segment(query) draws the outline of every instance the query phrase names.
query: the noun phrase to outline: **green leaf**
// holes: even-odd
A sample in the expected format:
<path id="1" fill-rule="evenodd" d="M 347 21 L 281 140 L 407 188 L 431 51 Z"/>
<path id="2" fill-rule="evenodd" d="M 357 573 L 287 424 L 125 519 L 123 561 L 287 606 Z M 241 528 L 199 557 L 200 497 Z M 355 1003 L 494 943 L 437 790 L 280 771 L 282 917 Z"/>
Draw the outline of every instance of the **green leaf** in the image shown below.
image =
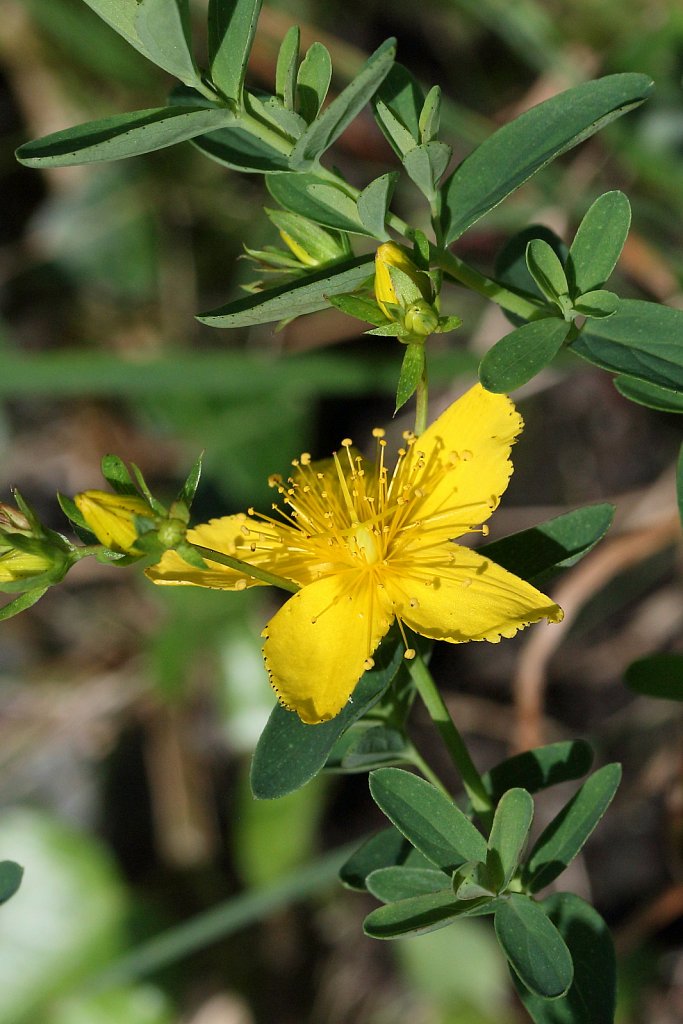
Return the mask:
<path id="1" fill-rule="evenodd" d="M 422 378 L 425 367 L 425 357 L 424 344 L 411 344 L 407 345 L 401 368 L 397 390 L 395 413 L 403 406 L 415 392 Z"/>
<path id="2" fill-rule="evenodd" d="M 517 987 L 523 1003 L 535 1024 L 613 1024 L 616 999 L 616 966 L 613 943 L 607 926 L 595 909 L 572 893 L 555 893 L 542 902 L 541 906 L 564 939 L 573 961 L 574 974 L 571 986 L 565 996 L 549 1001 L 534 994 L 519 983 Z"/>
<path id="3" fill-rule="evenodd" d="M 481 777 L 484 785 L 494 801 L 498 802 L 506 791 L 518 786 L 524 787 L 528 792 L 533 793 L 554 785 L 579 778 L 587 773 L 592 765 L 594 754 L 589 744 L 582 740 L 558 742 L 524 752 L 502 762 Z"/>
<path id="4" fill-rule="evenodd" d="M 442 221 L 445 244 L 452 242 L 539 170 L 563 153 L 589 137 L 612 121 L 641 104 L 651 91 L 653 83 L 647 75 L 627 73 L 609 76 L 581 84 L 537 105 L 497 131 L 487 139 L 463 161 L 449 178 L 444 187 Z"/>
<path id="5" fill-rule="evenodd" d="M 135 17 L 135 29 L 142 46 L 142 52 L 157 65 L 187 84 L 197 82 L 198 74 L 191 49 L 191 32 L 189 6 L 188 0 L 139 0 Z"/>
<path id="6" fill-rule="evenodd" d="M 605 535 L 611 524 L 614 514 L 614 507 L 606 502 L 568 512 L 529 529 L 480 547 L 479 551 L 516 575 L 537 585 L 546 581 L 562 569 L 568 568 L 575 564 Z"/>
<path id="7" fill-rule="evenodd" d="M 567 267 L 573 295 L 579 295 L 598 289 L 608 280 L 619 259 L 630 227 L 631 211 L 628 199 L 621 191 L 611 191 L 597 198 L 583 218 L 569 251 Z"/>
<path id="8" fill-rule="evenodd" d="M 627 669 L 625 675 L 626 685 L 635 692 L 650 697 L 678 701 L 683 701 L 683 655 L 672 653 L 659 653 L 636 660 Z"/>
<path id="9" fill-rule="evenodd" d="M 495 871 L 496 878 L 491 877 L 486 863 L 468 862 L 453 873 L 452 886 L 457 900 L 479 900 L 482 896 L 490 898 L 495 895 L 499 887 L 499 881 L 500 871 Z M 496 864 L 496 868 L 500 866 Z"/>
<path id="10" fill-rule="evenodd" d="M 18 890 L 20 886 L 24 872 L 24 868 L 12 861 L 7 860 L 0 862 L 0 904 L 6 903 Z"/>
<path id="11" fill-rule="evenodd" d="M 328 296 L 349 291 L 361 285 L 372 272 L 373 260 L 372 256 L 361 256 L 348 261 L 343 261 L 310 274 L 291 283 L 241 298 L 196 318 L 210 326 L 232 328 L 276 321 L 286 317 L 301 315 L 323 309 L 329 304 Z"/>
<path id="12" fill-rule="evenodd" d="M 381 240 L 387 240 L 389 236 L 385 223 L 394 190 L 399 177 L 399 172 L 390 172 L 375 179 L 361 191 L 357 201 L 357 210 L 359 219 L 368 232 L 374 237 Z"/>
<path id="13" fill-rule="evenodd" d="M 554 249 L 546 241 L 537 238 L 529 241 L 526 252 L 526 259 L 528 270 L 542 294 L 552 301 L 568 294 L 568 284 L 563 266 Z"/>
<path id="14" fill-rule="evenodd" d="M 343 756 L 340 767 L 342 771 L 353 772 L 368 771 L 381 765 L 389 765 L 399 763 L 404 763 L 409 760 L 407 756 L 408 748 L 405 737 L 402 732 L 382 725 L 378 725 L 364 731 L 359 740 L 352 745 Z"/>
<path id="15" fill-rule="evenodd" d="M 261 0 L 209 0 L 208 24 L 209 53 L 211 74 L 213 81 L 227 99 L 240 107 L 246 68 L 261 7 Z"/>
<path id="16" fill-rule="evenodd" d="M 341 295 L 330 295 L 329 300 L 330 304 L 344 313 L 367 323 L 378 325 L 385 324 L 387 319 L 374 301 L 363 297 L 349 294 Z"/>
<path id="17" fill-rule="evenodd" d="M 383 903 L 388 903 L 424 894 L 449 891 L 452 899 L 451 877 L 443 872 L 429 868 L 414 868 L 399 866 L 390 866 L 375 870 L 367 876 L 366 885 L 369 892 Z"/>
<path id="18" fill-rule="evenodd" d="M 578 853 L 606 811 L 616 792 L 621 778 L 621 765 L 612 762 L 591 775 L 575 795 L 545 829 L 533 847 L 524 870 L 523 881 L 525 886 L 533 893 L 543 888 L 561 874 Z"/>
<path id="19" fill-rule="evenodd" d="M 419 120 L 424 102 L 423 92 L 418 82 L 409 70 L 396 61 L 378 90 L 373 104 L 375 117 L 384 135 L 400 157 L 420 142 Z"/>
<path id="20" fill-rule="evenodd" d="M 616 373 L 626 375 L 666 389 L 683 391 L 683 311 L 640 300 L 625 299 L 620 301 L 618 311 L 608 319 L 587 321 L 577 338 L 568 345 L 569 349 L 589 362 Z"/>
<path id="21" fill-rule="evenodd" d="M 413 147 L 403 158 L 403 164 L 407 173 L 427 199 L 431 201 L 435 198 L 437 191 L 437 184 L 445 172 L 452 154 L 451 147 L 439 141 L 433 141 Z"/>
<path id="22" fill-rule="evenodd" d="M 366 917 L 363 926 L 365 934 L 375 939 L 392 939 L 410 935 L 421 935 L 447 925 L 458 917 L 469 916 L 479 908 L 492 902 L 490 898 L 484 898 L 480 900 L 456 901 L 451 889 L 443 892 L 429 893 L 387 904 L 375 910 Z"/>
<path id="23" fill-rule="evenodd" d="M 333 185 L 325 178 L 310 172 L 279 172 L 266 175 L 266 184 L 273 198 L 285 208 L 326 226 L 355 233 L 368 234 L 359 219 L 355 203 L 342 187 Z M 315 186 L 328 190 L 322 192 L 322 201 L 314 196 L 310 189 Z M 340 204 L 344 204 L 347 213 L 343 215 L 337 211 Z M 353 208 L 349 207 L 348 203 L 353 203 Z"/>
<path id="24" fill-rule="evenodd" d="M 208 133 L 192 140 L 192 144 L 207 156 L 226 167 L 246 173 L 265 173 L 288 169 L 289 164 L 287 156 L 248 132 L 237 126 Z"/>
<path id="25" fill-rule="evenodd" d="M 303 169 L 315 162 L 336 140 L 371 98 L 392 67 L 396 49 L 395 39 L 388 39 L 372 54 L 364 66 L 351 82 L 329 105 L 326 109 L 309 127 L 296 144 L 291 154 L 290 163 L 293 169 Z"/>
<path id="26" fill-rule="evenodd" d="M 0 608 L 0 622 L 4 621 L 24 611 L 36 603 L 46 592 L 50 588 L 46 587 L 37 587 L 26 591 Z"/>
<path id="27" fill-rule="evenodd" d="M 16 153 L 19 162 L 30 167 L 55 167 L 121 159 L 161 149 L 222 127 L 234 121 L 234 115 L 225 108 L 217 108 L 173 106 L 139 111 L 116 115 L 63 130 L 20 146 Z"/>
<path id="28" fill-rule="evenodd" d="M 276 69 L 276 95 L 287 109 L 294 110 L 295 106 L 295 96 L 297 69 L 300 46 L 300 27 L 292 24 L 283 38 L 278 54 Z"/>
<path id="29" fill-rule="evenodd" d="M 522 788 L 512 788 L 503 795 L 497 806 L 488 843 L 487 869 L 490 876 L 496 879 L 497 890 L 506 888 L 516 871 L 526 842 L 533 818 L 534 806 L 532 798 L 527 790 Z"/>
<path id="30" fill-rule="evenodd" d="M 526 252 L 528 245 L 532 240 L 541 239 L 551 247 L 562 263 L 565 262 L 568 250 L 564 242 L 555 232 L 543 225 L 531 225 L 510 238 L 497 255 L 495 263 L 495 278 L 503 285 L 523 295 L 537 300 L 543 297 L 529 271 L 526 262 Z M 506 312 L 507 317 L 516 327 L 526 322 L 522 317 Z"/>
<path id="31" fill-rule="evenodd" d="M 677 414 L 683 413 L 683 390 L 675 391 L 626 376 L 620 375 L 614 379 L 613 383 L 617 390 L 626 398 L 644 406 L 666 412 Z"/>
<path id="32" fill-rule="evenodd" d="M 381 768 L 371 773 L 369 778 L 371 794 L 382 811 L 411 843 L 438 868 L 450 872 L 466 861 L 484 861 L 486 857 L 486 842 L 471 822 L 450 799 L 425 780 L 398 768 Z"/>
<path id="33" fill-rule="evenodd" d="M 393 827 L 389 827 L 376 834 L 362 844 L 341 867 L 339 875 L 341 883 L 348 888 L 358 891 L 366 891 L 366 880 L 370 873 L 382 868 L 401 865 L 432 869 L 430 862 L 414 849 L 404 836 Z"/>
<path id="34" fill-rule="evenodd" d="M 306 122 L 310 124 L 318 114 L 328 93 L 332 75 L 332 64 L 329 52 L 321 42 L 314 42 L 310 47 L 298 70 L 297 83 L 298 110 Z"/>
<path id="35" fill-rule="evenodd" d="M 600 318 L 609 317 L 617 311 L 620 301 L 618 295 L 603 289 L 598 289 L 583 294 L 573 302 L 574 309 L 579 313 L 587 317 Z"/>
<path id="36" fill-rule="evenodd" d="M 140 0 L 85 0 L 89 7 L 103 20 L 128 41 L 135 48 L 147 56 L 137 32 L 136 23 L 136 17 L 140 4 Z"/>
<path id="37" fill-rule="evenodd" d="M 420 113 L 418 125 L 419 129 L 419 135 L 421 143 L 428 143 L 437 139 L 440 127 L 441 97 L 441 89 L 437 84 L 431 88 L 426 97 L 424 104 Z"/>
<path id="38" fill-rule="evenodd" d="M 501 900 L 494 917 L 496 935 L 503 951 L 514 971 L 529 990 L 545 999 L 554 999 L 566 993 L 573 981 L 573 968 L 571 955 L 564 940 L 541 906 L 525 895 L 514 893 Z"/>
<path id="39" fill-rule="evenodd" d="M 552 317 L 526 323 L 501 339 L 486 353 L 479 367 L 479 379 L 487 390 L 497 393 L 506 393 L 523 385 L 550 363 L 564 343 L 571 326 L 567 321 Z"/>
<path id="40" fill-rule="evenodd" d="M 103 476 L 115 492 L 125 495 L 138 495 L 138 491 L 123 460 L 115 454 L 107 454 L 101 458 L 101 471 Z"/>
<path id="41" fill-rule="evenodd" d="M 375 667 L 364 674 L 353 692 L 353 698 L 334 719 L 314 726 L 305 725 L 295 713 L 276 705 L 255 749 L 251 770 L 252 792 L 257 799 L 274 799 L 299 789 L 321 770 L 338 738 L 377 702 L 400 668 L 403 660 L 403 646 L 394 636 L 387 638 L 374 654 Z"/>

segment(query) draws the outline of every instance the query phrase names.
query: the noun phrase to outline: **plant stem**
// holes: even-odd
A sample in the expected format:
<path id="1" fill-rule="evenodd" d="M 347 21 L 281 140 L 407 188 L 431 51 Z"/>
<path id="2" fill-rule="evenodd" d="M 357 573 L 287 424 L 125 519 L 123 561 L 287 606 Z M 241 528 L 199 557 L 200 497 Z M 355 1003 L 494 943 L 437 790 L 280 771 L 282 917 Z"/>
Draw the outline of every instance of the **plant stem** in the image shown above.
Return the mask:
<path id="1" fill-rule="evenodd" d="M 415 432 L 418 437 L 426 430 L 428 419 L 428 379 L 426 363 L 426 355 L 425 357 L 425 364 L 420 381 L 417 386 L 416 397 Z"/>
<path id="2" fill-rule="evenodd" d="M 271 573 L 266 570 L 234 557 L 207 547 L 194 544 L 190 546 L 205 559 L 221 564 L 269 585 L 274 586 L 295 594 L 300 588 L 298 584 L 281 576 Z"/>
<path id="3" fill-rule="evenodd" d="M 447 708 L 431 674 L 419 653 L 407 664 L 412 678 L 427 710 L 441 736 L 462 779 L 465 788 L 474 810 L 486 825 L 490 824 L 493 811 L 493 804 L 460 734 L 451 718 Z"/>
<path id="4" fill-rule="evenodd" d="M 497 282 L 481 274 L 449 251 L 434 248 L 432 252 L 432 260 L 444 273 L 473 290 L 487 297 L 506 310 L 530 320 L 538 319 L 540 314 L 547 315 L 547 310 L 541 302 L 535 302 L 509 290 Z"/>

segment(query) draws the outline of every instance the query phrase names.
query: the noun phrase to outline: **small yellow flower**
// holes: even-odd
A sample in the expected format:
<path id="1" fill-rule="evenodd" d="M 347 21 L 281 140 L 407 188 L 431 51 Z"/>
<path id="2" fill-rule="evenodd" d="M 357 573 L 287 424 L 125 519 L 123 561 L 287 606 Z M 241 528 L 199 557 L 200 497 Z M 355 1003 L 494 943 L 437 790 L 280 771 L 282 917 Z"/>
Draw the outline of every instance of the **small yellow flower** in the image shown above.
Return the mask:
<path id="1" fill-rule="evenodd" d="M 401 305 L 390 272 L 389 267 L 393 267 L 403 272 L 413 283 L 420 293 L 425 303 L 429 304 L 432 299 L 432 288 L 430 280 L 427 274 L 419 270 L 402 247 L 392 242 L 388 242 L 379 246 L 375 255 L 375 297 L 379 306 L 389 320 L 396 320 L 395 312 L 391 310 L 391 306 Z"/>
<path id="2" fill-rule="evenodd" d="M 103 545 L 115 551 L 129 554 L 138 555 L 143 553 L 134 547 L 138 535 L 135 525 L 135 517 L 155 518 L 148 504 L 142 497 L 116 494 L 97 490 L 90 490 L 76 495 L 73 500 L 89 528 Z"/>
<path id="3" fill-rule="evenodd" d="M 230 554 L 296 582 L 301 587 L 272 618 L 265 631 L 264 659 L 279 700 L 311 725 L 339 714 L 394 620 L 424 636 L 456 643 L 472 640 L 497 641 L 542 618 L 559 622 L 561 609 L 537 589 L 470 548 L 452 543 L 454 538 L 487 528 L 481 526 L 496 507 L 511 475 L 510 449 L 523 424 L 509 398 L 475 386 L 441 415 L 419 438 L 408 436 L 393 470 L 386 467 L 384 432 L 377 430 L 377 461 L 370 462 L 355 453 L 348 438 L 331 460 L 313 463 L 307 453 L 294 462 L 294 471 L 288 482 L 272 478 L 288 509 L 274 507 L 277 518 L 253 512 L 216 519 L 189 531 L 188 541 Z M 147 573 L 153 582 L 236 590 L 260 584 L 247 575 L 208 561 L 206 570 L 195 569 L 170 550 Z"/>

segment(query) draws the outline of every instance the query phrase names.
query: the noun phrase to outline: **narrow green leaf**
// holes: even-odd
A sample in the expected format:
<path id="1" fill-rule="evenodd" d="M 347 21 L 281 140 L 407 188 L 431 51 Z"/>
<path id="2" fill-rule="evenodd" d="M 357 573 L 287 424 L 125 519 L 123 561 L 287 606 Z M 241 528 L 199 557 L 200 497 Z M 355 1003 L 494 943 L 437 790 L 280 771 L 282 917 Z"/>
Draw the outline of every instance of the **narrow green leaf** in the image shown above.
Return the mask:
<path id="1" fill-rule="evenodd" d="M 591 206 L 583 218 L 569 251 L 567 268 L 572 288 L 572 294 L 579 295 L 602 288 L 617 264 L 629 231 L 631 219 L 631 211 L 628 198 L 619 190 L 602 194 Z"/>
<path id="2" fill-rule="evenodd" d="M 226 167 L 246 173 L 265 173 L 288 169 L 289 165 L 287 156 L 237 126 L 204 134 L 192 140 L 192 144 L 207 156 Z"/>
<path id="3" fill-rule="evenodd" d="M 328 296 L 352 290 L 362 284 L 372 272 L 373 260 L 372 256 L 361 256 L 348 261 L 343 261 L 310 274 L 292 283 L 241 298 L 218 309 L 197 317 L 200 321 L 210 326 L 231 328 L 271 322 L 294 315 L 301 315 L 325 308 L 328 304 Z"/>
<path id="4" fill-rule="evenodd" d="M 190 509 L 197 490 L 201 475 L 202 468 L 203 454 L 200 454 L 193 465 L 178 495 L 176 500 L 183 503 Z"/>
<path id="5" fill-rule="evenodd" d="M 614 763 L 605 766 L 591 775 L 575 795 L 546 828 L 537 841 L 529 856 L 524 872 L 523 880 L 526 887 L 533 892 L 539 891 L 560 875 L 579 852 L 607 809 L 615 794 L 621 778 L 621 765 Z"/>
<path id="6" fill-rule="evenodd" d="M 407 345 L 401 368 L 397 390 L 395 412 L 403 406 L 415 392 L 423 375 L 425 366 L 425 359 L 424 344 L 411 344 Z"/>
<path id="7" fill-rule="evenodd" d="M 368 232 L 374 237 L 383 241 L 390 237 L 385 224 L 386 218 L 397 181 L 399 177 L 399 172 L 390 172 L 375 179 L 361 191 L 357 201 L 357 210 L 359 219 Z"/>
<path id="8" fill-rule="evenodd" d="M 348 888 L 358 891 L 366 891 L 366 880 L 370 873 L 382 868 L 397 866 L 401 865 L 432 869 L 430 862 L 414 849 L 405 837 L 393 827 L 387 827 L 364 842 L 349 858 L 341 868 L 339 874 L 341 883 Z"/>
<path id="9" fill-rule="evenodd" d="M 371 98 L 392 67 L 396 49 L 395 39 L 389 39 L 382 44 L 370 57 L 364 66 L 347 87 L 333 100 L 322 114 L 309 127 L 296 144 L 291 155 L 290 162 L 292 167 L 302 169 L 309 166 L 321 156 L 336 140 Z"/>
<path id="10" fill-rule="evenodd" d="M 581 739 L 554 743 L 522 753 L 502 762 L 482 777 L 485 786 L 495 803 L 499 801 L 507 790 L 520 786 L 533 793 L 557 784 L 579 778 L 589 771 L 593 761 L 594 754 L 589 744 Z"/>
<path id="11" fill-rule="evenodd" d="M 399 866 L 390 866 L 375 870 L 367 876 L 366 885 L 369 892 L 383 903 L 389 903 L 424 894 L 450 892 L 452 900 L 451 877 L 441 871 L 429 868 L 415 868 Z"/>
<path id="12" fill-rule="evenodd" d="M 403 645 L 392 635 L 386 639 L 374 655 L 375 667 L 364 674 L 353 692 L 353 698 L 335 718 L 316 726 L 305 725 L 295 713 L 276 705 L 259 740 L 252 760 L 251 775 L 252 792 L 257 799 L 275 799 L 299 789 L 320 771 L 338 738 L 377 702 L 401 667 L 403 659 Z"/>
<path id="13" fill-rule="evenodd" d="M 101 471 L 103 476 L 115 492 L 125 495 L 138 495 L 138 491 L 123 460 L 115 454 L 105 454 L 101 460 Z"/>
<path id="14" fill-rule="evenodd" d="M 208 19 L 209 53 L 212 79 L 224 96 L 238 106 L 241 104 L 243 87 L 247 64 L 261 7 L 262 0 L 209 0 Z"/>
<path id="15" fill-rule="evenodd" d="M 423 143 L 428 143 L 437 139 L 440 127 L 441 99 L 441 89 L 437 84 L 430 89 L 427 95 L 419 117 L 418 123 L 420 140 Z"/>
<path id="16" fill-rule="evenodd" d="M 0 608 L 0 622 L 8 619 L 24 611 L 39 601 L 42 596 L 47 592 L 48 587 L 39 587 L 24 592 Z"/>
<path id="17" fill-rule="evenodd" d="M 568 345 L 569 349 L 589 362 L 616 373 L 626 375 L 669 390 L 683 390 L 683 311 L 640 300 L 622 299 L 614 316 L 600 320 L 591 320 L 586 323 L 577 338 Z"/>
<path id="18" fill-rule="evenodd" d="M 497 889 L 504 889 L 509 883 L 518 866 L 522 852 L 526 843 L 534 812 L 534 803 L 528 791 L 522 788 L 514 788 L 507 791 L 498 802 L 488 842 L 487 870 L 497 879 Z"/>
<path id="19" fill-rule="evenodd" d="M 348 772 L 368 771 L 383 765 L 393 765 L 407 762 L 411 759 L 407 755 L 408 749 L 405 737 L 401 731 L 382 725 L 377 725 L 363 732 L 358 742 L 353 745 L 345 754 L 341 763 L 341 770 Z"/>
<path id="20" fill-rule="evenodd" d="M 526 580 L 540 585 L 561 570 L 576 564 L 605 535 L 611 524 L 614 514 L 614 507 L 606 502 L 568 512 L 529 529 L 480 547 L 479 551 L 505 568 Z"/>
<path id="21" fill-rule="evenodd" d="M 300 47 L 300 27 L 292 24 L 283 38 L 278 54 L 276 69 L 276 95 L 287 109 L 293 110 L 295 106 L 295 96 L 297 69 Z"/>
<path id="22" fill-rule="evenodd" d="M 554 999 L 565 994 L 572 984 L 573 970 L 571 954 L 562 936 L 539 904 L 522 894 L 511 894 L 501 902 L 494 916 L 495 931 L 501 947 L 514 971 L 530 991 L 546 999 Z"/>
<path id="23" fill-rule="evenodd" d="M 533 239 L 528 244 L 526 252 L 526 260 L 528 269 L 542 294 L 552 300 L 568 294 L 568 284 L 563 266 L 554 249 L 545 241 L 541 239 Z"/>
<path id="24" fill-rule="evenodd" d="M 327 180 L 311 172 L 278 172 L 266 175 L 266 183 L 269 191 L 275 200 L 283 207 L 324 225 L 339 230 L 362 234 L 368 233 L 359 219 L 355 203 L 341 187 L 334 186 Z M 317 197 L 311 189 L 318 187 Z M 343 205 L 345 214 L 338 211 Z"/>
<path id="25" fill-rule="evenodd" d="M 613 1024 L 616 1000 L 616 964 L 613 944 L 609 930 L 596 910 L 572 893 L 556 893 L 544 900 L 541 906 L 564 939 L 572 958 L 574 974 L 571 986 L 564 996 L 549 1001 L 532 993 L 518 982 L 517 987 L 523 1003 L 535 1024 Z"/>
<path id="26" fill-rule="evenodd" d="M 138 111 L 117 115 L 64 130 L 20 146 L 16 154 L 20 163 L 30 167 L 55 167 L 121 159 L 161 149 L 217 129 L 234 122 L 234 116 L 228 109 L 175 106 Z"/>
<path id="27" fill-rule="evenodd" d="M 328 93 L 332 75 L 332 64 L 329 52 L 321 42 L 314 42 L 307 51 L 306 55 L 299 68 L 297 78 L 298 111 L 309 125 L 318 114 Z"/>
<path id="28" fill-rule="evenodd" d="M 434 141 L 413 147 L 403 158 L 403 165 L 408 175 L 430 202 L 435 198 L 438 183 L 445 172 L 452 154 L 451 147 L 441 142 Z"/>
<path id="29" fill-rule="evenodd" d="M 677 391 L 644 382 L 624 375 L 620 375 L 614 379 L 613 383 L 617 390 L 626 398 L 641 405 L 661 411 L 677 414 L 683 413 L 683 389 Z"/>
<path id="30" fill-rule="evenodd" d="M 18 890 L 20 886 L 24 872 L 24 868 L 12 861 L 7 860 L 0 862 L 0 904 L 6 903 Z"/>
<path id="31" fill-rule="evenodd" d="M 191 84 L 198 80 L 198 73 L 191 50 L 191 30 L 188 0 L 139 0 L 135 20 L 135 29 L 142 45 L 144 53 L 157 65 L 187 84 Z"/>
<path id="32" fill-rule="evenodd" d="M 501 339 L 486 353 L 479 367 L 479 379 L 487 390 L 497 393 L 506 393 L 523 385 L 550 363 L 565 341 L 571 326 L 567 321 L 552 317 L 526 323 Z"/>
<path id="33" fill-rule="evenodd" d="M 370 773 L 370 788 L 373 798 L 383 812 L 411 843 L 438 868 L 451 872 L 463 862 L 473 860 L 485 861 L 487 843 L 471 822 L 450 799 L 426 781 L 410 773 L 397 768 L 382 768 Z"/>
<path id="34" fill-rule="evenodd" d="M 341 295 L 330 295 L 329 300 L 330 304 L 344 313 L 370 324 L 379 325 L 386 323 L 386 318 L 375 302 L 361 296 L 343 294 Z"/>
<path id="35" fill-rule="evenodd" d="M 378 90 L 373 104 L 375 117 L 386 138 L 400 157 L 420 141 L 419 119 L 424 103 L 424 96 L 418 81 L 408 69 L 396 61 Z M 406 135 L 396 129 L 396 124 L 402 128 Z M 397 139 L 392 138 L 392 132 L 398 132 Z M 391 115 L 391 119 L 387 120 L 386 110 Z"/>
<path id="36" fill-rule="evenodd" d="M 649 95 L 653 84 L 647 75 L 628 73 L 609 76 L 581 84 L 537 105 L 497 131 L 486 140 L 463 161 L 446 182 L 443 195 L 442 225 L 446 244 L 456 240 L 472 225 L 538 171 L 564 152 L 588 138 L 607 124 L 641 104 Z"/>
<path id="37" fill-rule="evenodd" d="M 136 17 L 141 0 L 84 0 L 91 9 L 134 47 L 147 56 L 137 33 L 136 24 Z"/>
<path id="38" fill-rule="evenodd" d="M 627 669 L 625 675 L 626 685 L 635 692 L 650 697 L 679 701 L 683 701 L 683 655 L 672 653 L 660 653 L 647 656 L 633 662 Z"/>
<path id="39" fill-rule="evenodd" d="M 526 252 L 529 242 L 535 239 L 541 239 L 551 247 L 562 263 L 565 262 L 568 251 L 564 241 L 554 232 L 542 224 L 531 225 L 510 238 L 497 255 L 495 263 L 495 277 L 500 283 L 524 296 L 538 299 L 543 297 L 529 271 L 526 262 Z M 526 322 L 522 317 L 506 312 L 506 316 L 516 327 Z"/>
<path id="40" fill-rule="evenodd" d="M 602 289 L 598 289 L 583 294 L 573 302 L 573 307 L 577 312 L 587 317 L 602 318 L 613 315 L 618 310 L 620 299 L 615 293 Z"/>
<path id="41" fill-rule="evenodd" d="M 447 925 L 458 917 L 469 916 L 480 906 L 490 903 L 491 899 L 485 898 L 480 901 L 456 901 L 451 889 L 443 892 L 429 893 L 398 901 L 378 908 L 366 917 L 363 926 L 365 934 L 375 939 L 392 939 L 404 936 L 424 934 Z"/>

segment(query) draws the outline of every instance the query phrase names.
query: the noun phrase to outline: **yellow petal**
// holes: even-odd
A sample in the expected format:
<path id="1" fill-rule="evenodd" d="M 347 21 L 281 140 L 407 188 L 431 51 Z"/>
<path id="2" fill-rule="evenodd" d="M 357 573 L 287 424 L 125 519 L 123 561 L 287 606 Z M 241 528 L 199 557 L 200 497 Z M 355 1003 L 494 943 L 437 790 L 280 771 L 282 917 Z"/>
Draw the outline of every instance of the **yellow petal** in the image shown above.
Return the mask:
<path id="1" fill-rule="evenodd" d="M 472 525 L 483 523 L 497 506 L 512 473 L 512 465 L 509 459 L 510 450 L 524 423 L 509 398 L 504 395 L 490 393 L 477 384 L 449 407 L 414 443 L 402 468 L 401 481 L 409 480 L 422 496 L 411 504 L 410 515 L 425 544 L 430 545 L 461 535 Z"/>
<path id="2" fill-rule="evenodd" d="M 540 591 L 479 553 L 458 545 L 444 545 L 441 558 L 435 560 L 434 567 L 404 565 L 387 574 L 386 587 L 388 597 L 394 602 L 397 615 L 412 629 L 425 636 L 454 643 L 476 640 L 498 641 L 503 637 L 511 637 L 521 628 L 545 618 L 552 622 L 560 621 L 563 616 L 561 609 Z"/>
<path id="3" fill-rule="evenodd" d="M 366 659 L 373 653 L 390 626 L 393 618 L 383 591 L 378 588 L 371 574 L 348 571 L 325 578 L 305 587 L 286 602 L 265 629 L 264 659 L 274 688 L 281 703 L 297 712 L 304 723 L 315 724 L 331 719 L 343 709 L 365 669 Z"/>
<path id="4" fill-rule="evenodd" d="M 313 571 L 301 556 L 288 550 L 286 542 L 287 536 L 293 533 L 288 527 L 261 521 L 244 513 L 212 520 L 188 531 L 187 536 L 189 543 L 214 549 L 303 584 L 311 581 Z M 192 585 L 215 589 L 242 590 L 246 587 L 266 585 L 246 574 L 206 559 L 208 570 L 201 570 L 189 565 L 174 551 L 167 551 L 156 565 L 146 570 L 146 575 L 155 583 L 161 585 Z"/>
<path id="5" fill-rule="evenodd" d="M 134 554 L 141 554 L 133 547 L 138 535 L 135 525 L 135 517 L 153 518 L 153 514 L 148 502 L 141 497 L 133 495 L 123 495 L 96 490 L 91 490 L 75 495 L 74 502 L 88 526 L 102 544 L 114 550 Z"/>

